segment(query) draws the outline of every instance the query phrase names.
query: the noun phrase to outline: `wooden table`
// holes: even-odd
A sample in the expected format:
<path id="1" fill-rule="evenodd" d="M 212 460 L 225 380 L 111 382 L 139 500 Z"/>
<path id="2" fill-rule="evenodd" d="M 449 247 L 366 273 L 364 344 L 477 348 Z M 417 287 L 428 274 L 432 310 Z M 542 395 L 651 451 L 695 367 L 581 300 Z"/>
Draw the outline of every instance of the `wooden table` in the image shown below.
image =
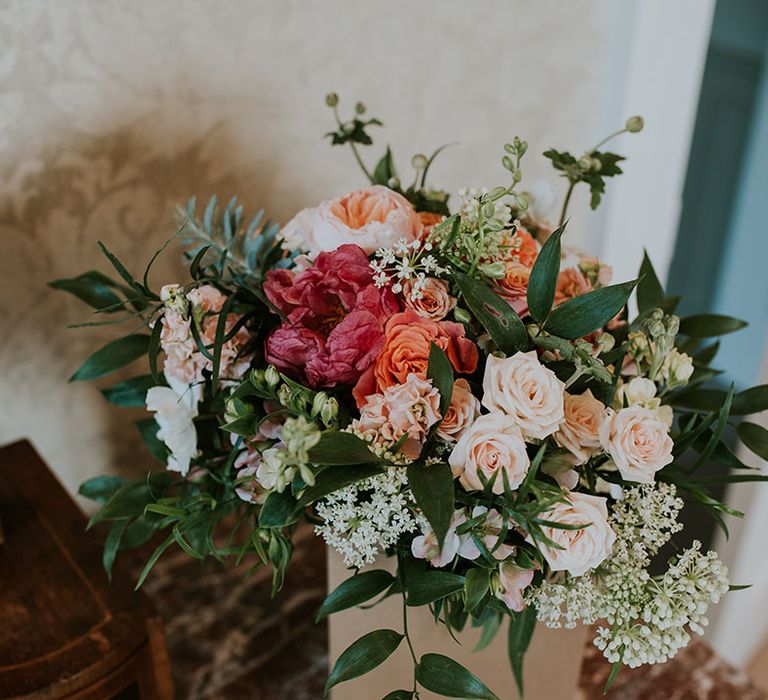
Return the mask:
<path id="1" fill-rule="evenodd" d="M 114 574 L 114 584 L 110 585 L 101 565 L 101 544 L 93 533 L 85 533 L 86 519 L 28 442 L 24 441 L 0 449 L 0 510 L 6 541 L 0 545 L 0 697 L 69 698 L 76 700 L 111 698 L 140 698 L 164 700 L 174 697 L 162 625 L 147 597 L 133 592 L 130 573 L 118 562 Z"/>

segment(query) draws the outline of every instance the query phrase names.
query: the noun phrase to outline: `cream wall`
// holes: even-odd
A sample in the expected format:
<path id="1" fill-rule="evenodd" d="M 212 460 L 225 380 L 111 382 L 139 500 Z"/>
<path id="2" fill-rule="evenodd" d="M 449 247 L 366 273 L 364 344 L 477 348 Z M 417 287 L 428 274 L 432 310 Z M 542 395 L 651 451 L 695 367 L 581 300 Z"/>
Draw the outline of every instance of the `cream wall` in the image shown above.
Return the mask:
<path id="1" fill-rule="evenodd" d="M 135 437 L 131 414 L 106 404 L 93 384 L 67 385 L 66 378 L 89 352 L 118 331 L 66 330 L 65 324 L 88 320 L 85 306 L 44 286 L 48 280 L 104 265 L 95 248 L 100 237 L 136 271 L 173 230 L 172 208 L 189 195 L 238 194 L 251 210 L 264 205 L 282 222 L 296 209 L 362 183 L 349 153 L 328 147 L 321 137 L 331 124 L 323 94 L 336 89 L 348 107 L 361 98 L 388 126 L 380 143 L 392 142 L 403 166 L 412 153 L 450 141 L 460 141 L 434 169 L 435 180 L 453 190 L 465 184 L 493 183 L 504 174 L 498 165 L 501 143 L 519 133 L 532 144 L 525 173 L 531 180 L 550 172 L 538 154 L 548 146 L 585 148 L 609 128 L 606 117 L 622 119 L 616 72 L 622 47 L 604 0 L 426 1 L 209 1 L 3 0 L 0 11 L 0 443 L 29 435 L 71 491 L 86 477 L 107 470 L 141 473 L 149 460 Z M 573 241 L 595 238 L 595 218 L 583 218 L 583 195 L 573 211 Z M 180 269 L 172 252 L 158 265 L 157 283 L 172 281 Z M 625 20 L 619 31 L 632 30 Z"/>

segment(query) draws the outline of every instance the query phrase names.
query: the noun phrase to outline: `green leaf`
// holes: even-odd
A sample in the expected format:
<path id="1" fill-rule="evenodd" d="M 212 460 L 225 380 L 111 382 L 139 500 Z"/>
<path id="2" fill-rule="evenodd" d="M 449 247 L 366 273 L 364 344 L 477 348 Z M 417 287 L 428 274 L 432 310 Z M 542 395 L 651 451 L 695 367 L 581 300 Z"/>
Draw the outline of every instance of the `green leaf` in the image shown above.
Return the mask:
<path id="1" fill-rule="evenodd" d="M 637 290 L 637 300 L 639 312 L 642 313 L 648 310 L 659 307 L 663 304 L 665 297 L 663 288 L 660 282 L 646 251 L 644 250 L 643 259 L 638 276 L 639 280 Z"/>
<path id="2" fill-rule="evenodd" d="M 710 364 L 718 352 L 720 345 L 720 341 L 717 341 L 708 345 L 695 353 L 694 352 L 693 358 L 696 364 L 706 366 Z"/>
<path id="3" fill-rule="evenodd" d="M 453 477 L 450 466 L 446 464 L 434 464 L 429 466 L 415 462 L 408 466 L 407 475 L 409 486 L 417 504 L 429 522 L 437 537 L 439 546 L 442 546 L 453 516 L 455 499 Z"/>
<path id="4" fill-rule="evenodd" d="M 104 346 L 91 355 L 71 377 L 69 381 L 77 381 L 94 379 L 105 375 L 123 367 L 147 353 L 149 336 L 144 334 L 133 334 L 113 341 Z"/>
<path id="5" fill-rule="evenodd" d="M 159 427 L 154 418 L 148 418 L 135 422 L 143 441 L 152 455 L 161 462 L 165 463 L 169 455 L 169 451 L 165 444 L 157 437 Z"/>
<path id="6" fill-rule="evenodd" d="M 619 673 L 623 665 L 622 659 L 621 658 L 612 663 L 611 670 L 606 681 L 603 691 L 604 695 L 608 693 Z"/>
<path id="7" fill-rule="evenodd" d="M 110 262 L 118 273 L 129 286 L 143 298 L 148 295 L 147 290 L 142 287 L 132 276 L 118 258 L 107 248 L 103 242 L 99 241 L 97 243 L 101 251 Z M 156 295 L 151 295 L 155 297 L 159 299 Z"/>
<path id="8" fill-rule="evenodd" d="M 332 592 L 326 598 L 317 614 L 316 622 L 334 613 L 357 606 L 373 598 L 384 591 L 395 582 L 395 578 L 387 571 L 376 569 L 357 574 L 344 581 Z"/>
<path id="9" fill-rule="evenodd" d="M 60 279 L 47 283 L 49 287 L 70 293 L 96 310 L 109 309 L 111 313 L 118 310 L 118 306 L 122 301 L 113 289 L 114 283 L 107 277 L 96 271 L 90 271 L 71 279 Z"/>
<path id="10" fill-rule="evenodd" d="M 553 310 L 545 326 L 546 330 L 552 334 L 567 339 L 575 339 L 583 337 L 602 327 L 622 310 L 630 296 L 637 282 L 633 280 L 628 282 L 599 288 L 570 300 L 559 306 Z"/>
<path id="11" fill-rule="evenodd" d="M 745 321 L 727 316 L 715 314 L 701 314 L 685 317 L 680 320 L 680 333 L 688 336 L 700 338 L 705 338 L 724 335 L 730 333 L 740 330 L 748 325 Z"/>
<path id="12" fill-rule="evenodd" d="M 274 491 L 269 494 L 259 513 L 259 526 L 267 528 L 278 528 L 286 525 L 295 520 L 297 511 L 299 510 L 296 500 L 288 490 L 281 493 Z"/>
<path id="13" fill-rule="evenodd" d="M 413 696 L 412 691 L 404 690 L 396 690 L 386 695 L 382 700 L 412 700 Z"/>
<path id="14" fill-rule="evenodd" d="M 464 586 L 464 577 L 449 571 L 435 570 L 427 570 L 415 574 L 409 577 L 406 582 L 407 604 L 414 607 L 428 604 L 462 590 Z"/>
<path id="15" fill-rule="evenodd" d="M 138 590 L 143 584 L 151 570 L 168 547 L 175 541 L 172 533 L 157 547 L 147 562 L 139 577 L 134 590 Z"/>
<path id="16" fill-rule="evenodd" d="M 98 512 L 93 515 L 89 522 L 89 527 L 96 523 L 106 520 L 113 520 L 140 516 L 144 514 L 145 506 L 150 503 L 156 502 L 162 495 L 171 482 L 171 477 L 165 473 L 157 473 L 149 476 L 146 480 L 126 483 L 113 493 Z"/>
<path id="17" fill-rule="evenodd" d="M 524 690 L 523 673 L 523 660 L 530 643 L 536 623 L 536 612 L 534 606 L 529 605 L 520 612 L 511 611 L 508 635 L 508 651 L 510 663 L 521 698 Z"/>
<path id="18" fill-rule="evenodd" d="M 368 633 L 349 646 L 338 658 L 325 685 L 324 693 L 326 697 L 331 688 L 338 684 L 361 676 L 371 671 L 385 661 L 395 650 L 403 639 L 403 635 L 391 629 L 381 629 Z"/>
<path id="19" fill-rule="evenodd" d="M 551 310 L 553 305 L 561 262 L 561 237 L 565 229 L 566 223 L 554 231 L 544 244 L 536 259 L 530 274 L 527 292 L 527 300 L 530 313 L 533 318 L 540 323 L 544 322 Z"/>
<path id="20" fill-rule="evenodd" d="M 499 700 L 498 696 L 491 691 L 480 679 L 460 664 L 445 656 L 431 653 L 422 656 L 416 670 L 416 678 L 419 684 L 425 688 L 445 697 L 487 700 Z"/>
<path id="21" fill-rule="evenodd" d="M 385 155 L 380 159 L 375 168 L 373 174 L 373 184 L 388 186 L 390 179 L 397 176 L 397 174 L 390 148 L 387 147 Z"/>
<path id="22" fill-rule="evenodd" d="M 341 431 L 324 431 L 318 443 L 310 449 L 308 453 L 310 462 L 317 465 L 348 465 L 371 464 L 377 463 L 379 459 L 369 448 L 367 443 L 352 433 Z"/>
<path id="23" fill-rule="evenodd" d="M 158 368 L 157 358 L 160 350 L 162 329 L 163 327 L 162 318 L 158 317 L 155 322 L 150 335 L 147 349 L 150 373 L 156 384 L 160 384 L 160 372 Z"/>
<path id="24" fill-rule="evenodd" d="M 149 375 L 144 375 L 126 380 L 101 391 L 105 398 L 112 404 L 123 407 L 143 407 L 145 404 L 145 400 L 147 392 L 150 388 L 156 385 L 154 379 Z"/>
<path id="25" fill-rule="evenodd" d="M 102 555 L 102 564 L 110 583 L 112 578 L 112 567 L 123 536 L 129 523 L 129 519 L 121 519 L 113 522 L 111 526 L 107 537 L 104 544 Z"/>
<path id="26" fill-rule="evenodd" d="M 79 495 L 99 503 L 104 503 L 121 487 L 129 482 L 125 477 L 101 475 L 87 480 L 80 485 L 78 492 Z"/>
<path id="27" fill-rule="evenodd" d="M 466 604 L 466 609 L 471 612 L 477 608 L 488 592 L 490 587 L 490 569 L 479 567 L 470 568 L 465 576 L 464 589 Z"/>
<path id="28" fill-rule="evenodd" d="M 215 396 L 218 389 L 219 378 L 221 363 L 221 359 L 229 312 L 236 296 L 233 294 L 227 297 L 218 315 L 214 340 L 211 380 L 211 394 Z"/>
<path id="29" fill-rule="evenodd" d="M 726 396 L 726 392 L 716 389 L 689 389 L 678 392 L 670 397 L 670 403 L 674 406 L 690 409 L 695 411 L 714 412 L 719 411 Z"/>
<path id="30" fill-rule="evenodd" d="M 374 465 L 358 464 L 360 465 L 346 465 L 336 466 L 322 470 L 316 477 L 315 485 L 307 488 L 302 492 L 298 505 L 303 507 L 312 503 L 327 495 L 358 481 L 381 474 L 383 470 L 379 467 Z"/>
<path id="31" fill-rule="evenodd" d="M 486 285 L 462 273 L 457 272 L 455 276 L 456 283 L 468 306 L 489 334 L 499 349 L 506 355 L 511 355 L 520 350 L 525 350 L 528 345 L 528 336 L 524 325 L 511 306 Z"/>
<path id="32" fill-rule="evenodd" d="M 768 384 L 765 384 L 747 389 L 738 393 L 735 397 L 732 406 L 731 415 L 747 415 L 761 412 L 768 409 Z"/>
<path id="33" fill-rule="evenodd" d="M 444 417 L 449 408 L 452 396 L 454 380 L 453 368 L 449 360 L 443 350 L 433 342 L 431 342 L 428 362 L 427 377 L 432 380 L 433 385 L 438 391 L 440 395 L 440 413 Z"/>
<path id="34" fill-rule="evenodd" d="M 742 443 L 763 460 L 768 460 L 768 430 L 761 426 L 750 422 L 742 422 L 737 425 L 736 432 Z"/>

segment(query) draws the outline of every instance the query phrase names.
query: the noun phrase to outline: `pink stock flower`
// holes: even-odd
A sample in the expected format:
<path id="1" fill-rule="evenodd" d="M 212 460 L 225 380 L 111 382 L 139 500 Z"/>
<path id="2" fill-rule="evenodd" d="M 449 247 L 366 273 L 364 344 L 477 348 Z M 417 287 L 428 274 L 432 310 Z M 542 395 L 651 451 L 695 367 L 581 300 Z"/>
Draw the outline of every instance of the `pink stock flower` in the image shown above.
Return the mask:
<path id="1" fill-rule="evenodd" d="M 301 271 L 275 270 L 268 273 L 263 289 L 271 302 L 288 318 L 266 341 L 266 359 L 281 370 L 307 382 L 313 388 L 355 383 L 374 361 L 383 347 L 385 319 L 399 311 L 399 303 L 389 289 L 380 289 L 375 286 L 367 255 L 357 245 L 343 245 L 334 251 L 320 253 L 312 266 Z"/>

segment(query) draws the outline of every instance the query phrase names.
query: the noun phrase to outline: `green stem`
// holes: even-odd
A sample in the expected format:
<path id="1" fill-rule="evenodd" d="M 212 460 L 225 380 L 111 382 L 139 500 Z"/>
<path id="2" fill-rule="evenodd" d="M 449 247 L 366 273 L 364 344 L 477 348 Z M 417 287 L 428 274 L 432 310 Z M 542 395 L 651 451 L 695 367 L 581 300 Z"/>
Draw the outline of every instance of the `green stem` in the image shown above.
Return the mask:
<path id="1" fill-rule="evenodd" d="M 413 661 L 413 692 L 414 698 L 418 699 L 419 695 L 417 687 L 416 672 L 416 668 L 418 665 L 418 660 L 410 636 L 408 626 L 405 571 L 402 552 L 398 547 L 397 553 L 398 559 L 398 576 L 403 590 L 402 594 L 403 606 L 403 634 L 406 640 L 409 651 Z"/>
<path id="2" fill-rule="evenodd" d="M 574 188 L 578 181 L 569 179 L 569 185 L 563 205 L 560 217 L 558 226 L 562 226 L 565 220 L 569 203 Z"/>
<path id="3" fill-rule="evenodd" d="M 479 263 L 480 258 L 482 254 L 484 245 L 484 222 L 482 212 L 482 205 L 481 200 L 478 200 L 477 213 L 478 237 L 477 248 L 468 272 L 469 276 L 472 276 L 475 272 Z"/>
<path id="4" fill-rule="evenodd" d="M 626 127 L 621 129 L 612 133 L 606 137 L 601 141 L 593 148 L 589 151 L 589 155 L 590 154 L 596 151 L 603 145 L 612 139 L 626 132 L 627 131 Z"/>
<path id="5" fill-rule="evenodd" d="M 359 166 L 362 170 L 371 184 L 373 184 L 373 178 L 364 163 L 358 151 L 354 142 L 350 141 L 350 145 L 356 160 Z M 338 105 L 333 108 L 334 115 L 339 129 L 343 129 L 343 123 L 341 120 L 338 110 Z"/>

